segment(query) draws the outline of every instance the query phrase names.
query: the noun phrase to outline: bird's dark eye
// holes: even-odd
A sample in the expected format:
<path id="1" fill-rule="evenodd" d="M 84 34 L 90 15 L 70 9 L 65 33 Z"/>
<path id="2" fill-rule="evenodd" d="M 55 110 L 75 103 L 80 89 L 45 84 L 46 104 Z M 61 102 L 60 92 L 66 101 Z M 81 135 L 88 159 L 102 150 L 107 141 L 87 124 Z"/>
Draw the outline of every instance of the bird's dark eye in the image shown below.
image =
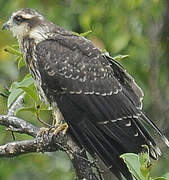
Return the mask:
<path id="1" fill-rule="evenodd" d="M 21 16 L 15 16 L 13 19 L 14 22 L 19 25 L 20 24 L 24 21 L 24 18 Z"/>

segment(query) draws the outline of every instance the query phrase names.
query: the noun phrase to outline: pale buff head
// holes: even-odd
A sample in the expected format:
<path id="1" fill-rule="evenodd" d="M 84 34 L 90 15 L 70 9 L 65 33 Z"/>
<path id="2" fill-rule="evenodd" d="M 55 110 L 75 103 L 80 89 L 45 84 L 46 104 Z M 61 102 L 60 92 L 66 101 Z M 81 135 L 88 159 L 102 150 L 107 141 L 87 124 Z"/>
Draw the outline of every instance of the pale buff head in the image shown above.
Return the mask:
<path id="1" fill-rule="evenodd" d="M 13 13 L 7 22 L 3 24 L 2 29 L 8 29 L 12 32 L 14 37 L 16 37 L 20 42 L 25 36 L 29 35 L 31 37 L 32 35 L 34 39 L 34 35 L 35 36 L 40 38 L 41 36 L 41 32 L 43 29 L 43 23 L 45 19 L 45 17 L 36 11 L 32 9 L 30 9 L 26 8 L 28 9 L 24 9 L 18 10 L 19 11 Z"/>

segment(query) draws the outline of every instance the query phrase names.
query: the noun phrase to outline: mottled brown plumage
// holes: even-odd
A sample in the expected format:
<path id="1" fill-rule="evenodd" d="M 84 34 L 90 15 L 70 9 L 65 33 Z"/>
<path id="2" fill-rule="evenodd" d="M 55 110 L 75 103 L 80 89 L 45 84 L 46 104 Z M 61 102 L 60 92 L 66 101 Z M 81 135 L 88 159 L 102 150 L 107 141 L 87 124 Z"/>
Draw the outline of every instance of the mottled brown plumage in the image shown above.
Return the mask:
<path id="1" fill-rule="evenodd" d="M 146 129 L 142 122 L 144 121 L 152 127 L 161 137 L 167 145 L 169 144 L 167 140 L 158 129 L 142 112 L 142 104 L 143 94 L 141 90 L 130 75 L 122 68 L 120 64 L 107 55 L 103 54 L 101 50 L 94 46 L 92 42 L 83 37 L 76 35 L 72 32 L 59 27 L 45 19 L 41 14 L 31 9 L 23 9 L 13 14 L 7 23 L 2 28 L 9 28 L 17 38 L 25 60 L 34 79 L 40 96 L 49 104 L 54 107 L 56 103 L 69 127 L 69 132 L 81 146 L 85 148 L 94 157 L 96 153 L 105 164 L 116 176 L 119 180 L 124 175 L 129 180 L 133 179 L 126 166 L 119 156 L 124 153 L 129 152 L 133 152 L 137 153 L 141 151 L 141 145 L 145 144 L 149 145 L 151 157 L 156 158 L 160 155 L 160 151 L 151 135 Z"/>

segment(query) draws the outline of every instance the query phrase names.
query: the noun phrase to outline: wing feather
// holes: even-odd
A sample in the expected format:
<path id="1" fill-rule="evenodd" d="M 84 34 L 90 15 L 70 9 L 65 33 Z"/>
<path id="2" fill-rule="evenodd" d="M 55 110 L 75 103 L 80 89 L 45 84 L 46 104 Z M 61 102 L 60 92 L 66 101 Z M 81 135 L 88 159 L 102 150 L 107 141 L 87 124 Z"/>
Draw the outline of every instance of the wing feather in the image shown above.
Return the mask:
<path id="1" fill-rule="evenodd" d="M 59 35 L 53 38 L 41 42 L 37 45 L 36 52 L 37 59 L 42 81 L 42 87 L 48 98 L 57 102 L 58 106 L 70 128 L 70 132 L 78 141 L 85 148 L 93 155 L 96 153 L 108 167 L 113 167 L 109 169 L 121 180 L 121 173 L 128 179 L 132 179 L 131 175 L 128 171 L 126 166 L 119 157 L 122 153 L 129 152 L 140 152 L 142 148 L 141 145 L 146 144 L 151 148 L 155 158 L 159 155 L 155 148 L 156 144 L 151 136 L 140 121 L 143 115 L 141 111 L 143 94 L 142 91 L 131 76 L 115 61 L 111 58 L 106 56 L 89 41 L 79 36 L 71 35 L 67 36 Z"/>

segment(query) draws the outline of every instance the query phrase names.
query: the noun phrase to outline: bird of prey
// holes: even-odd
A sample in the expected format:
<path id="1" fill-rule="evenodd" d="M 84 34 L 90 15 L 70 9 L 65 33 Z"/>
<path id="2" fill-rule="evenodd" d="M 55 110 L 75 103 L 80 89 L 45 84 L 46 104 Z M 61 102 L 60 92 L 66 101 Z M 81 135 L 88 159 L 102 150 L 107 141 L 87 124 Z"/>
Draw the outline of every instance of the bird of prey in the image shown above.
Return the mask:
<path id="1" fill-rule="evenodd" d="M 121 180 L 123 175 L 127 180 L 132 180 L 133 178 L 122 159 L 119 157 L 121 154 L 129 152 L 138 153 L 142 151 L 142 145 L 147 145 L 150 149 L 150 156 L 155 159 L 160 155 L 160 151 L 154 139 L 144 125 L 144 121 L 157 132 L 165 143 L 169 145 L 167 140 L 154 123 L 145 116 L 142 111 L 142 106 L 143 92 L 133 79 L 119 63 L 96 47 L 91 41 L 70 31 L 64 29 L 47 20 L 44 16 L 35 10 L 26 8 L 13 13 L 7 22 L 3 25 L 2 29 L 9 29 L 17 39 L 22 53 L 28 67 L 34 79 L 40 97 L 53 108 L 54 112 L 58 107 L 68 127 L 67 132 L 71 134 L 78 143 L 82 147 L 94 157 L 97 155 L 117 178 Z M 58 118 L 56 123 L 58 124 L 63 118 Z"/>

